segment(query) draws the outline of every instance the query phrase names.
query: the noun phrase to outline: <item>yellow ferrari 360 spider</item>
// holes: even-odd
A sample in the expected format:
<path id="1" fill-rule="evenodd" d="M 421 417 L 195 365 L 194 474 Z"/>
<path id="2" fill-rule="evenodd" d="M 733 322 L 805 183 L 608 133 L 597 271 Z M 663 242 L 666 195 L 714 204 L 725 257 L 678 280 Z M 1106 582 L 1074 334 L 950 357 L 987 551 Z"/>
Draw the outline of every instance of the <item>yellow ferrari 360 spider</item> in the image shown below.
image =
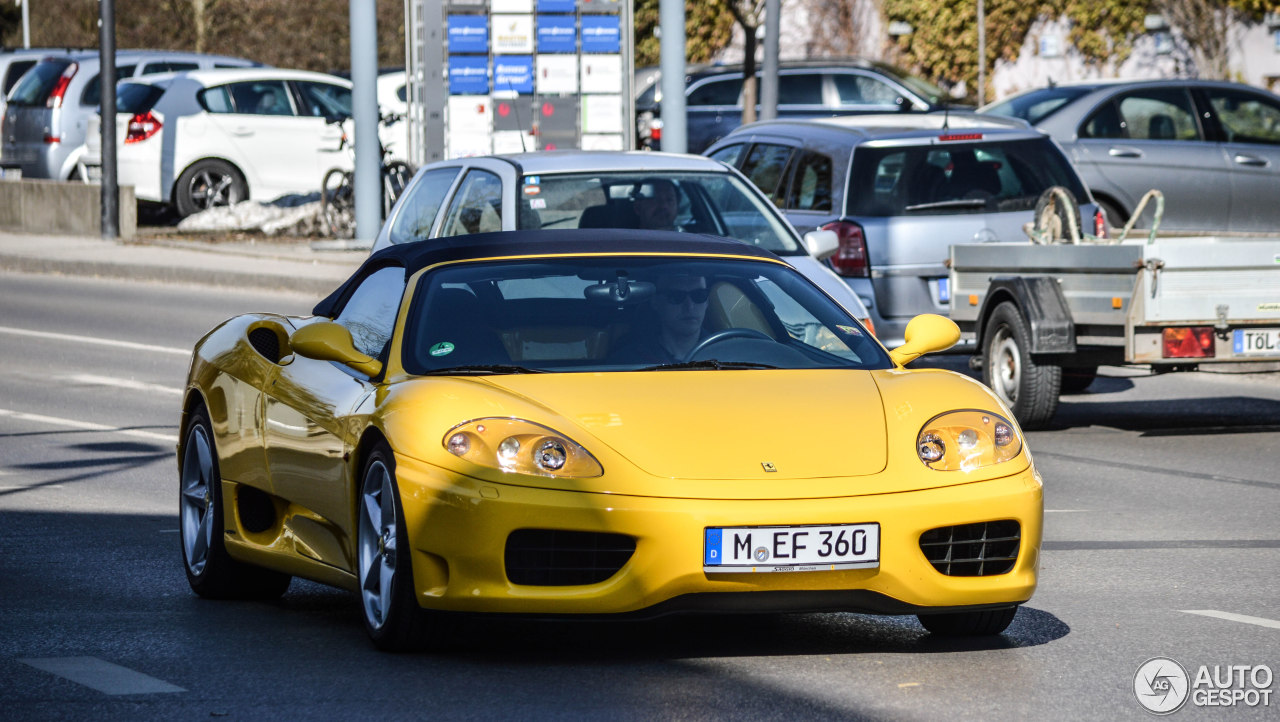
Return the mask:
<path id="1" fill-rule="evenodd" d="M 947 348 L 959 338 L 954 323 L 934 315 L 912 320 L 905 345 L 888 352 L 834 301 L 776 256 L 740 242 L 670 232 L 545 230 L 487 234 L 398 246 L 376 253 L 308 318 L 255 313 L 229 319 L 205 336 L 194 349 L 184 401 L 178 453 L 182 550 L 191 587 L 207 597 L 278 597 L 295 575 L 359 592 L 365 625 L 377 647 L 395 649 L 428 643 L 441 611 L 639 616 L 685 611 L 839 611 L 915 615 L 936 634 L 1000 634 L 1035 589 L 1042 527 L 1042 485 L 1013 416 L 985 386 L 950 371 L 904 367 L 921 354 Z"/>

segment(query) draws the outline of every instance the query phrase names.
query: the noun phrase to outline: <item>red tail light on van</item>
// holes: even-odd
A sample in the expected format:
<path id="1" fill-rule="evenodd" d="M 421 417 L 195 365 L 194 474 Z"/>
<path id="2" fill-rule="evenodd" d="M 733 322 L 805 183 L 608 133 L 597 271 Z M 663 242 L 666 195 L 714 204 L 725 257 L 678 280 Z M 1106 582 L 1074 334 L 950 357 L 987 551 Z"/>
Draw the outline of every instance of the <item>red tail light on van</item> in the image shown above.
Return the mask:
<path id="1" fill-rule="evenodd" d="M 73 62 L 68 64 L 53 86 L 46 101 L 46 107 L 52 109 L 60 108 L 63 102 L 64 96 L 68 86 L 78 69 L 78 63 Z"/>
<path id="2" fill-rule="evenodd" d="M 839 247 L 835 254 L 829 258 L 834 269 L 839 275 L 847 277 L 869 277 L 869 262 L 864 230 L 858 223 L 845 220 L 828 223 L 820 229 L 835 231 L 839 240 Z"/>

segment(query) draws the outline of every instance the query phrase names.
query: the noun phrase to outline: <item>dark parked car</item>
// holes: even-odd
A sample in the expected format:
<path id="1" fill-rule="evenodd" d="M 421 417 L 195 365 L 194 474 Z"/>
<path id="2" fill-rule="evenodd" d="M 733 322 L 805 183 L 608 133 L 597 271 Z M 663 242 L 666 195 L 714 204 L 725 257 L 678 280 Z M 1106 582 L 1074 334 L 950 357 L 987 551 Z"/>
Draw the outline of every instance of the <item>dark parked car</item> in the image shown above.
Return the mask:
<path id="1" fill-rule="evenodd" d="M 783 118 L 826 117 L 870 113 L 928 111 L 939 109 L 949 104 L 949 96 L 937 86 L 884 63 L 859 59 L 791 61 L 779 64 L 778 117 Z M 705 65 L 689 67 L 686 79 L 687 133 L 688 153 L 698 153 L 739 125 L 742 114 L 742 65 Z M 637 70 L 637 139 L 641 148 L 661 149 L 661 74 L 654 69 Z"/>
<path id="2" fill-rule="evenodd" d="M 1029 91 L 984 107 L 979 113 L 1021 117 L 1052 136 L 1062 145 L 1114 225 L 1128 220 L 1141 197 L 1153 186 L 1163 192 L 1166 202 L 1161 228 L 1191 230 L 1265 231 L 1280 228 L 1280 205 L 1275 202 L 1280 182 L 1280 97 L 1245 84 L 1183 79 L 1127 82 L 1096 82 L 1055 86 Z M 1147 207 L 1140 224 L 1149 228 L 1153 207 Z"/>
<path id="3" fill-rule="evenodd" d="M 1083 183 L 1054 140 L 1019 120 L 963 113 L 934 113 L 851 116 L 842 118 L 759 122 L 738 128 L 707 150 L 707 155 L 737 168 L 769 196 L 800 234 L 814 229 L 835 230 L 841 246 L 828 260 L 868 308 L 878 336 L 890 347 L 902 343 L 907 322 L 920 313 L 948 314 L 950 298 L 946 262 L 951 244 L 1027 240 L 1022 226 L 1033 221 L 1040 196 L 1053 185 L 1066 188 L 1080 206 L 1080 227 L 1091 232 L 1099 219 Z"/>

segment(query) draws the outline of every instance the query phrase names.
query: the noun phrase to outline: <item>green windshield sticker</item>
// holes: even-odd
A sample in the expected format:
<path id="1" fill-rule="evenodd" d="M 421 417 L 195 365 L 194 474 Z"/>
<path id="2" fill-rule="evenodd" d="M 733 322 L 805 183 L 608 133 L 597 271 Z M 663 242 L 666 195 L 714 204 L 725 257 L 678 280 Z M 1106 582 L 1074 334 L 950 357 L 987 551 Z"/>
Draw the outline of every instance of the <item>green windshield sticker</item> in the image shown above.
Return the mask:
<path id="1" fill-rule="evenodd" d="M 455 350 L 455 346 L 452 342 L 440 342 L 432 346 L 429 350 L 430 356 L 435 357 L 445 356 L 451 353 Z"/>

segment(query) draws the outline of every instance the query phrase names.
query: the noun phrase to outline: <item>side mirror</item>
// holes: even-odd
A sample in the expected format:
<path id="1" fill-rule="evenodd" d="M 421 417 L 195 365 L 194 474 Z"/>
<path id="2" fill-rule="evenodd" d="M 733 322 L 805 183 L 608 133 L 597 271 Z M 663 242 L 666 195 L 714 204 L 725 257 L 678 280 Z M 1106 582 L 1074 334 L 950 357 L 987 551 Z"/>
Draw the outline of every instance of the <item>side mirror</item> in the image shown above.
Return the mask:
<path id="1" fill-rule="evenodd" d="M 890 356 L 895 364 L 902 366 L 927 353 L 943 351 L 953 346 L 960 339 L 960 331 L 958 326 L 948 318 L 934 314 L 923 314 L 911 319 L 905 330 L 905 344 L 890 351 Z"/>
<path id="2" fill-rule="evenodd" d="M 310 359 L 337 362 L 371 377 L 376 376 L 382 369 L 381 363 L 375 359 L 364 354 L 355 348 L 350 332 L 347 328 L 331 321 L 318 321 L 303 327 L 294 332 L 289 339 L 289 345 L 294 353 Z"/>
<path id="3" fill-rule="evenodd" d="M 839 237 L 835 231 L 825 230 L 816 230 L 806 233 L 803 237 L 803 242 L 810 255 L 819 260 L 823 260 L 835 254 L 839 248 Z"/>

